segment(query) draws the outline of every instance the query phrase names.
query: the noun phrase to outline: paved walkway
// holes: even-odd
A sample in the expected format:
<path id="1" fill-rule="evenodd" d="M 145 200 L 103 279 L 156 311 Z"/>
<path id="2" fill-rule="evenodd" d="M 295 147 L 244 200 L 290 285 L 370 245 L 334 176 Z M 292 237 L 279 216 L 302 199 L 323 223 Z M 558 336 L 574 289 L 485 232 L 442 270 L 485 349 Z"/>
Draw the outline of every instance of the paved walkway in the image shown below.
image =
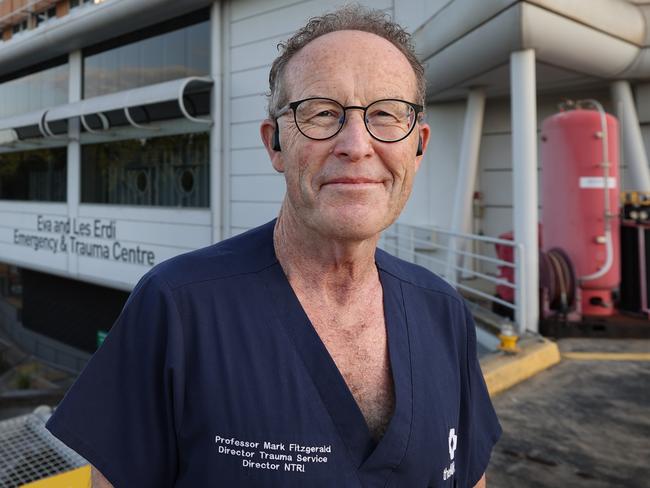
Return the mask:
<path id="1" fill-rule="evenodd" d="M 561 363 L 496 396 L 493 401 L 505 433 L 495 448 L 487 476 L 489 488 L 650 488 L 650 360 L 612 361 L 616 353 L 634 353 L 629 357 L 650 356 L 650 341 L 635 340 L 579 339 L 564 339 L 559 342 L 561 352 L 602 352 L 597 360 L 563 359 Z"/>

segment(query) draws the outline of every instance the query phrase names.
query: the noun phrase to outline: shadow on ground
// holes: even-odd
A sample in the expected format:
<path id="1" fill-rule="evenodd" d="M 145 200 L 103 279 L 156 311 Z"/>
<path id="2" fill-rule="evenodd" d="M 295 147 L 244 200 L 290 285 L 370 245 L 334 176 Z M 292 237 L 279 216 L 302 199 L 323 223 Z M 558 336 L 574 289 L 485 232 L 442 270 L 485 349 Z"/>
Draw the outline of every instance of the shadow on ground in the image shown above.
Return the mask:
<path id="1" fill-rule="evenodd" d="M 496 396 L 493 401 L 504 432 L 493 453 L 487 476 L 489 488 L 555 488 L 559 487 L 580 488 L 650 488 L 650 362 L 632 361 L 587 361 L 563 360 L 560 364 L 515 387 Z M 560 350 L 642 351 L 650 353 L 650 341 L 597 341 L 570 339 L 560 343 Z"/>

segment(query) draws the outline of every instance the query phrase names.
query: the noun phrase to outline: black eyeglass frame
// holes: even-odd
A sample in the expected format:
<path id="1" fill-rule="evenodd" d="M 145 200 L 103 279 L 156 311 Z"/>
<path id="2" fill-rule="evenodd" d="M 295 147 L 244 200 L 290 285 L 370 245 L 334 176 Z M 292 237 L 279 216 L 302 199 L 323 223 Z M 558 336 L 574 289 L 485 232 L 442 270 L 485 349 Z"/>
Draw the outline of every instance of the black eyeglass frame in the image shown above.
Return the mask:
<path id="1" fill-rule="evenodd" d="M 327 140 L 336 136 L 343 128 L 347 119 L 347 110 L 352 109 L 363 110 L 363 119 L 364 125 L 369 134 L 376 140 L 387 143 L 392 143 L 401 141 L 408 137 L 412 132 L 419 120 L 419 115 L 423 113 L 424 107 L 420 105 L 400 99 L 390 98 L 376 100 L 366 106 L 344 106 L 339 102 L 333 99 L 325 97 L 311 97 L 291 102 L 278 110 L 275 118 L 277 127 L 277 119 L 282 116 L 290 110 L 293 110 L 294 119 L 294 123 L 301 134 L 311 140 Z M 393 140 L 385 140 L 380 138 L 373 134 L 368 125 L 366 116 L 368 108 L 377 103 L 386 101 L 395 101 L 404 103 L 412 107 L 415 112 L 415 121 L 411 127 L 405 135 L 399 139 Z M 297 107 L 302 103 L 311 100 L 327 100 L 335 103 L 343 109 L 343 120 L 339 123 L 339 127 L 336 132 L 329 136 L 324 138 L 316 138 L 308 135 L 303 132 L 300 127 L 297 120 Z"/>

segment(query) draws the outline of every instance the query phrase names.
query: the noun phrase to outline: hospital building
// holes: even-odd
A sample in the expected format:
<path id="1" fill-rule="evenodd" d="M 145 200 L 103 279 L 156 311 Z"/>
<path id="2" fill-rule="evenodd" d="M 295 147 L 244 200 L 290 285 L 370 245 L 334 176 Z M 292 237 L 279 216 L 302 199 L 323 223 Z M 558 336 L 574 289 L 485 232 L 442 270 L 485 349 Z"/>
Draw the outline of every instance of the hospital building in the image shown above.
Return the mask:
<path id="1" fill-rule="evenodd" d="M 266 112 L 269 69 L 280 43 L 311 18 L 348 2 L 331 0 L 0 0 L 0 329 L 36 357 L 78 372 L 110 329 L 134 284 L 153 266 L 173 256 L 215 243 L 272 220 L 277 214 L 285 189 L 284 177 L 273 170 L 258 133 Z M 366 0 L 365 6 L 381 9 L 410 31 L 426 72 L 427 90 L 425 117 L 433 132 L 410 199 L 397 224 L 385 232 L 381 245 L 402 258 L 419 263 L 444 276 L 475 304 L 477 316 L 501 315 L 518 333 L 538 332 L 545 317 L 560 309 L 565 317 L 606 316 L 618 310 L 622 284 L 628 279 L 626 304 L 642 316 L 648 312 L 648 295 L 634 295 L 648 275 L 638 273 L 645 263 L 624 260 L 638 250 L 647 225 L 645 192 L 650 191 L 647 155 L 650 136 L 650 3 L 640 0 L 524 0 Z M 594 244 L 594 270 L 583 272 L 568 243 L 564 253 L 553 254 L 543 241 L 564 212 L 543 215 L 557 195 L 585 195 L 606 206 L 595 219 L 596 235 L 585 235 L 585 249 Z M 576 152 L 605 155 L 586 173 L 577 175 L 543 167 L 571 153 L 551 145 L 558 114 L 591 116 L 595 127 Z M 618 266 L 619 283 L 597 293 L 584 285 L 588 274 L 605 273 Z M 493 348 L 497 340 L 487 329 L 478 336 L 484 347 Z M 635 213 L 613 220 L 627 197 Z M 575 293 L 558 306 L 558 283 Z M 634 231 L 629 240 L 620 231 L 624 219 Z M 573 220 L 553 235 L 572 234 Z"/>

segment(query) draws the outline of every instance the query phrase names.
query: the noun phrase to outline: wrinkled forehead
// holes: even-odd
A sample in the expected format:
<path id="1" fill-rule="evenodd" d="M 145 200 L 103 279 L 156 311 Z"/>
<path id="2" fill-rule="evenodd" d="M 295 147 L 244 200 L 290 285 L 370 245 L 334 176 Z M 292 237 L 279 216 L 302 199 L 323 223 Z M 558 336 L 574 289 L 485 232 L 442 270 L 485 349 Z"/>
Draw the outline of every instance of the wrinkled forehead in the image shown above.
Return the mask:
<path id="1" fill-rule="evenodd" d="M 415 73 L 406 56 L 391 42 L 377 35 L 366 32 L 349 30 L 329 33 L 315 39 L 302 48 L 287 64 L 284 76 L 286 94 L 291 101 L 306 96 L 328 95 L 333 98 L 336 92 L 345 92 L 346 96 L 395 97 L 417 100 L 417 82 Z M 325 90 L 329 93 L 315 93 L 319 90 Z"/>

